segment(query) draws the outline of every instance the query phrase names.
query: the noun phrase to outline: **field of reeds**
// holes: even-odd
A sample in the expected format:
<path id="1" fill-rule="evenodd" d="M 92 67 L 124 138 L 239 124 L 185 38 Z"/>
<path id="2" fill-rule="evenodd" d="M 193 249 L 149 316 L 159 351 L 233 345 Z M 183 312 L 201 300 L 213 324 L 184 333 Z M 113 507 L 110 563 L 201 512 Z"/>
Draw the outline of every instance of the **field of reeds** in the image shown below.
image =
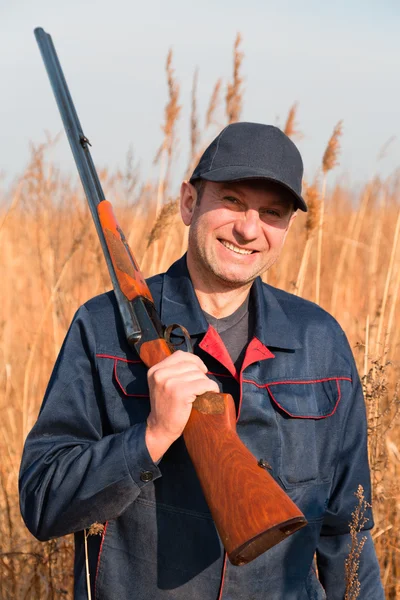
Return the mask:
<path id="1" fill-rule="evenodd" d="M 17 478 L 24 438 L 36 419 L 48 378 L 71 319 L 78 306 L 92 296 L 110 289 L 109 278 L 79 181 L 65 177 L 48 159 L 48 151 L 56 140 L 47 140 L 44 144 L 32 146 L 30 163 L 19 178 L 0 198 L 1 295 L 0 336 L 0 599 L 6 600 L 71 598 L 73 545 L 71 537 L 41 543 L 32 538 L 23 525 L 18 507 Z M 400 379 L 400 239 L 400 176 L 395 174 L 385 181 L 373 176 L 357 191 L 335 180 L 335 166 L 340 154 L 342 124 L 332 124 L 332 134 L 315 180 L 306 182 L 305 194 L 310 207 L 310 213 L 298 215 L 279 262 L 264 276 L 268 283 L 317 302 L 333 314 L 349 336 L 364 386 L 369 422 L 369 448 L 372 477 L 375 526 L 373 533 L 387 599 L 400 599 L 400 428 L 398 386 Z M 173 181 L 175 137 L 179 126 L 180 98 L 170 52 L 167 62 L 168 99 L 163 126 L 163 141 L 156 154 L 158 181 L 143 183 L 129 155 L 125 169 L 112 173 L 103 168 L 100 174 L 107 198 L 113 201 L 119 221 L 146 276 L 163 270 L 186 250 L 187 233 L 180 221 Z M 196 99 L 197 75 L 193 83 L 189 172 L 205 144 L 215 135 L 215 110 L 223 105 L 226 117 L 221 126 L 240 118 L 243 95 L 240 37 L 235 41 L 233 78 L 226 85 L 219 81 L 215 86 L 205 118 L 200 123 Z M 359 539 L 355 541 L 349 560 L 347 600 L 358 598 L 356 566 Z M 298 135 L 295 104 L 286 121 L 285 130 L 295 141 Z M 354 496 L 355 511 L 363 498 Z M 356 511 L 352 529 L 356 533 L 358 516 Z"/>

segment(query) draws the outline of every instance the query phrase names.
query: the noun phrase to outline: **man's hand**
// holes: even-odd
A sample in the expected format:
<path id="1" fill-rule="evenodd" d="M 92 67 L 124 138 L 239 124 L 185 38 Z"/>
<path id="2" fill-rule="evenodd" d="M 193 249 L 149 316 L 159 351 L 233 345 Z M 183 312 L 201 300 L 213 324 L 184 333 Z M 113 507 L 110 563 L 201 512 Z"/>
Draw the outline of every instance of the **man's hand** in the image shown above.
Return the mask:
<path id="1" fill-rule="evenodd" d="M 148 370 L 148 380 L 150 395 L 151 411 L 147 420 L 146 443 L 148 450 L 153 461 L 159 460 L 172 443 L 181 435 L 189 418 L 192 408 L 192 404 L 198 395 L 208 392 L 220 392 L 219 388 L 216 382 L 212 380 L 206 375 L 207 367 L 200 358 L 190 353 L 177 351 Z"/>

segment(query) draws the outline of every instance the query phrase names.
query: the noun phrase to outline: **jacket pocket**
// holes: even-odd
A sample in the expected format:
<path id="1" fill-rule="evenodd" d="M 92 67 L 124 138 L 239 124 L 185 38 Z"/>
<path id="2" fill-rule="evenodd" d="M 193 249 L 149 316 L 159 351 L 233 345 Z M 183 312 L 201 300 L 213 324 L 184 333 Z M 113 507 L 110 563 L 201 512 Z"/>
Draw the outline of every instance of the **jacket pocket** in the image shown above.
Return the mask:
<path id="1" fill-rule="evenodd" d="M 115 357 L 112 374 L 112 384 L 117 393 L 115 400 L 112 417 L 113 427 L 116 432 L 121 431 L 135 424 L 146 421 L 150 410 L 149 391 L 147 381 L 147 367 L 140 361 L 130 361 Z"/>
<path id="2" fill-rule="evenodd" d="M 149 398 L 149 391 L 147 381 L 147 367 L 140 361 L 129 361 L 118 358 L 114 358 L 114 364 L 113 375 L 117 387 L 124 397 Z"/>
<path id="3" fill-rule="evenodd" d="M 324 483 L 331 480 L 333 472 L 332 466 L 335 458 L 339 436 L 338 431 L 338 421 L 334 416 L 340 403 L 342 395 L 341 386 L 344 380 L 351 381 L 343 376 L 313 380 L 283 381 L 268 383 L 266 387 L 270 398 L 275 409 L 280 443 L 280 456 L 279 477 L 285 488 L 289 488 L 308 484 L 314 482 Z"/>

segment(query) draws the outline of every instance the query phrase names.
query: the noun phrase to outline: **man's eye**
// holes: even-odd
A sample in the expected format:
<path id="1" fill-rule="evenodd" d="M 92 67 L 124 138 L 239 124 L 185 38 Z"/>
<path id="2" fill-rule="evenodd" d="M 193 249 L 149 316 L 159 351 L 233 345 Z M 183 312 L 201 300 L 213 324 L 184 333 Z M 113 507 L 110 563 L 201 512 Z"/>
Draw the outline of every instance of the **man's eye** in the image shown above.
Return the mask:
<path id="1" fill-rule="evenodd" d="M 279 218 L 281 216 L 280 212 L 273 209 L 267 209 L 263 211 L 262 212 L 263 215 L 271 216 Z"/>
<path id="2" fill-rule="evenodd" d="M 224 199 L 230 203 L 237 204 L 239 204 L 239 200 L 237 198 L 230 196 L 225 196 Z"/>

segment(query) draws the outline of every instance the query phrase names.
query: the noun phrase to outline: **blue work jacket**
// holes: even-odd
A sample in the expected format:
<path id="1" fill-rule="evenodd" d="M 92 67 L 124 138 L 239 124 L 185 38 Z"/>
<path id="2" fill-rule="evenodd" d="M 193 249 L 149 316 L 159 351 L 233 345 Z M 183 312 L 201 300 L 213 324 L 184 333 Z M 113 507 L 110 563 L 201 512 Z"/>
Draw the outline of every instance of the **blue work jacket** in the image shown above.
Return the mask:
<path id="1" fill-rule="evenodd" d="M 218 334 L 209 326 L 196 299 L 184 256 L 165 273 L 151 278 L 148 282 L 163 324 L 179 323 L 188 329 L 198 354 L 222 390 L 232 394 L 236 402 L 238 435 L 254 455 L 269 462 L 273 476 L 306 516 L 308 525 L 245 566 L 233 566 L 227 560 L 182 438 L 175 442 L 156 465 L 151 459 L 145 444 L 146 419 L 150 409 L 146 368 L 125 339 L 113 292 L 93 298 L 78 310 L 57 360 L 37 422 L 27 438 L 21 467 L 20 486 L 21 511 L 28 528 L 41 541 L 75 532 L 75 599 L 86 599 L 83 530 L 95 522 L 106 524 L 102 536 L 88 536 L 92 594 L 96 600 L 293 600 L 344 599 L 345 587 L 345 560 L 349 551 L 351 514 L 357 503 L 355 492 L 361 483 L 369 500 L 370 494 L 365 405 L 353 357 L 344 333 L 332 317 L 316 305 L 255 280 L 251 290 L 251 306 L 255 313 L 254 336 L 248 346 L 241 372 L 237 372 Z M 360 560 L 361 599 L 379 600 L 383 598 L 379 569 L 369 529 L 374 525 L 370 510 L 363 534 L 367 538 Z"/>

